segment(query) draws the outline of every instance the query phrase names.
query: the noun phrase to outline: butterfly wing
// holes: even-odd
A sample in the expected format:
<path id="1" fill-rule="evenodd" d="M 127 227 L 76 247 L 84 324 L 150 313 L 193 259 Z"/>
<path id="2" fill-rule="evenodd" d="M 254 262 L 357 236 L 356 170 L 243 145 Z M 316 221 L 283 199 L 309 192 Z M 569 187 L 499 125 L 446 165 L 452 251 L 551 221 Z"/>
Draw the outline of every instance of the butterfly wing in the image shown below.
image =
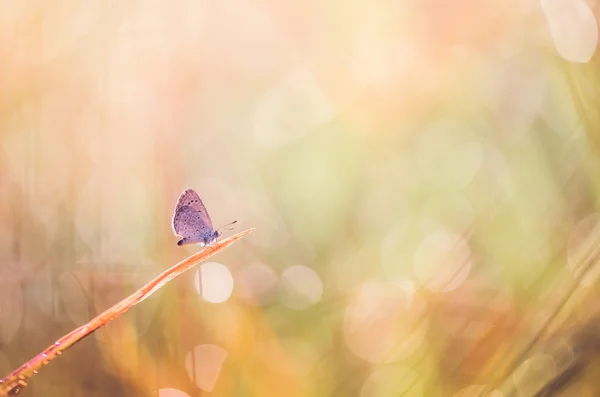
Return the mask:
<path id="1" fill-rule="evenodd" d="M 189 206 L 182 206 L 177 209 L 173 221 L 173 228 L 176 234 L 182 236 L 182 239 L 177 243 L 179 245 L 204 242 L 206 236 L 211 234 L 213 230 L 212 226 L 205 223 L 200 213 L 196 209 Z"/>
<path id="2" fill-rule="evenodd" d="M 201 219 L 204 224 L 209 226 L 212 231 L 213 227 L 212 222 L 206 209 L 203 204 L 198 194 L 192 189 L 188 188 L 181 194 L 178 200 L 175 210 L 174 218 L 180 209 L 186 206 L 190 207 L 197 212 Z"/>

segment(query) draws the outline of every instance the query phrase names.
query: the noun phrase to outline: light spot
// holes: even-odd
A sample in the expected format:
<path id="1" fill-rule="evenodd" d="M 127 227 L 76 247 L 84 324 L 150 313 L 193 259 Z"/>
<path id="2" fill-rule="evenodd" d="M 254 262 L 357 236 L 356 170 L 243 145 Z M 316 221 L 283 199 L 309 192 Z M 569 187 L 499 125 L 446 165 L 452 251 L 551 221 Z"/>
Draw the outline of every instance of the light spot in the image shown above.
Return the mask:
<path id="1" fill-rule="evenodd" d="M 487 68 L 486 79 L 487 88 L 492 94 L 493 98 L 490 104 L 493 116 L 497 121 L 498 131 L 513 144 L 521 146 L 527 144 L 535 121 L 539 116 L 539 111 L 547 91 L 547 83 L 544 74 L 540 73 L 540 69 L 546 69 L 538 57 L 530 53 L 518 53 L 508 59 L 491 61 L 495 64 Z"/>
<path id="2" fill-rule="evenodd" d="M 309 70 L 299 69 L 288 74 L 260 99 L 254 117 L 254 133 L 258 142 L 266 146 L 278 146 L 288 144 L 300 138 L 317 126 L 329 120 L 335 115 L 335 111 L 320 85 Z"/>
<path id="3" fill-rule="evenodd" d="M 532 357 L 523 362 L 512 375 L 512 379 L 514 383 L 516 390 L 518 390 L 520 395 L 534 395 L 556 375 L 556 366 L 551 356 L 546 354 L 541 354 Z"/>
<path id="4" fill-rule="evenodd" d="M 202 390 L 209 392 L 213 390 L 222 369 L 222 366 L 227 356 L 228 352 L 221 347 L 211 344 L 205 344 L 196 347 L 186 355 L 185 367 L 188 375 L 195 385 Z"/>
<path id="5" fill-rule="evenodd" d="M 419 168 L 424 178 L 437 184 L 445 186 L 455 186 L 463 188 L 470 183 L 483 163 L 484 148 L 480 143 L 470 138 L 475 133 L 465 122 L 449 120 L 440 120 L 424 127 L 421 133 L 417 155 Z"/>
<path id="6" fill-rule="evenodd" d="M 188 394 L 180 390 L 172 388 L 161 388 L 163 389 L 159 389 L 158 394 L 159 397 L 190 397 Z"/>
<path id="7" fill-rule="evenodd" d="M 503 205 L 513 197 L 516 191 L 515 182 L 507 161 L 501 151 L 495 147 L 487 147 L 484 164 L 473 183 L 469 185 L 466 195 L 478 219 L 485 220 L 492 220 L 496 218 Z"/>
<path id="8" fill-rule="evenodd" d="M 362 387 L 360 397 L 401 396 L 419 397 L 424 395 L 424 385 L 418 374 L 406 367 L 402 366 L 394 366 L 390 367 L 385 367 L 377 369 L 371 374 Z"/>
<path id="9" fill-rule="evenodd" d="M 568 61 L 585 63 L 589 61 L 595 52 L 598 41 L 598 27 L 593 12 L 585 2 L 581 0 L 541 0 L 541 5 L 545 15 L 555 47 L 559 55 Z"/>
<path id="10" fill-rule="evenodd" d="M 592 285 L 600 274 L 600 266 L 597 265 L 597 254 L 600 248 L 600 214 L 594 212 L 578 222 L 571 232 L 568 242 L 567 249 L 568 267 L 572 272 L 574 278 L 579 280 L 582 285 Z M 594 264 L 589 262 L 594 260 Z"/>
<path id="11" fill-rule="evenodd" d="M 411 274 L 412 268 L 412 257 L 416 248 L 420 242 L 422 233 L 419 229 L 419 217 L 407 215 L 406 217 L 399 221 L 394 225 L 390 225 L 389 230 L 382 242 L 381 249 L 381 257 L 382 267 L 385 273 L 389 277 L 394 278 L 398 277 L 403 278 Z M 362 269 L 372 267 L 364 264 L 368 261 L 368 255 L 362 262 Z"/>
<path id="12" fill-rule="evenodd" d="M 453 178 L 458 181 L 461 186 L 465 186 L 469 184 L 472 179 L 481 166 L 483 161 L 483 155 L 484 151 L 483 147 L 479 142 L 473 141 L 466 141 L 456 147 L 452 156 L 453 174 Z"/>
<path id="13" fill-rule="evenodd" d="M 563 68 L 550 68 L 547 72 L 547 77 L 548 93 L 544 97 L 541 108 L 541 115 L 546 124 L 556 133 L 561 136 L 570 139 L 578 139 L 585 136 L 585 129 L 580 117 L 580 109 L 578 108 L 577 101 L 569 100 L 572 94 L 572 86 L 571 77 L 565 76 Z M 579 94 L 583 102 L 593 101 L 593 87 L 588 82 L 582 79 L 582 90 Z M 575 161 L 567 161 L 567 165 L 563 160 L 561 165 L 576 168 L 579 163 Z M 588 89 L 592 87 L 592 92 Z"/>
<path id="14" fill-rule="evenodd" d="M 270 267 L 259 263 L 244 266 L 240 271 L 236 273 L 236 291 L 239 296 L 249 303 L 254 304 L 263 304 L 270 300 L 273 294 L 277 281 L 277 275 Z"/>
<path id="15" fill-rule="evenodd" d="M 314 270 L 307 267 L 298 265 L 287 268 L 283 273 L 281 277 L 281 300 L 284 305 L 290 308 L 298 310 L 305 309 L 319 302 L 321 298 L 323 290 L 323 286 L 321 280 L 318 275 Z"/>
<path id="16" fill-rule="evenodd" d="M 431 291 L 440 292 L 447 292 L 458 288 L 466 279 L 470 271 L 471 265 L 471 253 L 468 245 L 465 239 L 458 235 L 444 230 L 440 230 L 431 234 L 424 239 L 417 249 L 414 255 L 414 271 L 417 278 L 421 284 Z"/>
<path id="17" fill-rule="evenodd" d="M 373 282 L 368 282 L 362 286 L 344 312 L 343 329 L 346 344 L 351 351 L 360 358 L 373 363 L 392 362 L 404 359 L 416 351 L 423 343 L 428 325 L 428 321 L 424 318 L 425 302 L 416 295 L 413 288 L 407 288 L 406 284 L 399 287 L 395 285 Z"/>
<path id="18" fill-rule="evenodd" d="M 503 395 L 500 391 L 496 390 L 488 390 L 486 386 L 482 385 L 471 385 L 465 388 L 464 388 L 454 395 L 453 397 L 478 397 L 482 396 L 491 397 L 503 397 Z M 488 394 L 484 394 L 485 391 Z"/>
<path id="19" fill-rule="evenodd" d="M 465 231 L 473 224 L 474 218 L 474 211 L 472 206 L 465 196 L 461 194 L 448 192 L 449 193 L 440 193 L 436 192 L 429 197 L 422 205 L 422 217 L 425 223 L 429 224 L 436 229 L 443 227 L 449 228 L 455 231 Z"/>
<path id="20" fill-rule="evenodd" d="M 221 303 L 226 301 L 231 295 L 234 284 L 233 278 L 228 268 L 220 263 L 212 262 L 208 262 L 201 265 L 200 269 L 196 271 L 195 284 L 196 289 L 206 301 L 213 303 Z"/>

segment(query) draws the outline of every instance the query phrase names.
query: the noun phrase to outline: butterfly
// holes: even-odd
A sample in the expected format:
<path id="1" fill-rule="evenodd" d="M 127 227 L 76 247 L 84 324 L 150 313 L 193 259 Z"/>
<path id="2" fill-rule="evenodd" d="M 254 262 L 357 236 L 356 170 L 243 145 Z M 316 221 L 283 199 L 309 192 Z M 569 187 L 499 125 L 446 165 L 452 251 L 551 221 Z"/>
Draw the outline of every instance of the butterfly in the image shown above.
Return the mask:
<path id="1" fill-rule="evenodd" d="M 214 230 L 211 220 L 198 194 L 193 189 L 188 188 L 179 197 L 175 210 L 172 223 L 173 229 L 176 234 L 182 237 L 177 244 L 180 246 L 186 244 L 199 243 L 203 246 L 208 245 L 216 241 L 221 234 L 220 230 L 231 225 L 235 224 L 237 220 L 216 230 Z"/>

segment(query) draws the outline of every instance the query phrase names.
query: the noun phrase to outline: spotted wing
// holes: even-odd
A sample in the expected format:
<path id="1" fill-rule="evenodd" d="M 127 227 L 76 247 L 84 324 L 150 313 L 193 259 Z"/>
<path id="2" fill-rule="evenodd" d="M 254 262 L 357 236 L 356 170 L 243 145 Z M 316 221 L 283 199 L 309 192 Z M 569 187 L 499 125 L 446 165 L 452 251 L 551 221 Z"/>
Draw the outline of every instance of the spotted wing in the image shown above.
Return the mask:
<path id="1" fill-rule="evenodd" d="M 204 242 L 205 236 L 210 235 L 213 231 L 212 225 L 207 225 L 202 218 L 197 210 L 189 206 L 184 206 L 177 209 L 173 221 L 173 228 L 176 234 L 180 235 L 183 239 L 178 242 L 179 245 Z"/>
<path id="2" fill-rule="evenodd" d="M 195 210 L 199 215 L 203 223 L 209 226 L 212 231 L 213 227 L 212 222 L 206 209 L 203 204 L 198 194 L 192 189 L 188 188 L 181 194 L 178 200 L 175 210 L 175 216 L 179 210 L 185 206 L 187 206 Z"/>

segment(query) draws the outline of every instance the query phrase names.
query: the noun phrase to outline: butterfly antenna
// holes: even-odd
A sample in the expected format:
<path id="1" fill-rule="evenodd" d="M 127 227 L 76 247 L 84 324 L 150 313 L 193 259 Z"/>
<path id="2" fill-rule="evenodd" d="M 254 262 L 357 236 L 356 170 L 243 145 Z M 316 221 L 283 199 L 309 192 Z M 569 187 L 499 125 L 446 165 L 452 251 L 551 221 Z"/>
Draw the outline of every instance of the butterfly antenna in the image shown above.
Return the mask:
<path id="1" fill-rule="evenodd" d="M 230 223 L 220 227 L 218 230 L 224 229 L 225 230 L 234 230 L 233 226 L 232 228 L 231 226 L 236 223 L 237 223 L 237 220 L 234 221 Z"/>

